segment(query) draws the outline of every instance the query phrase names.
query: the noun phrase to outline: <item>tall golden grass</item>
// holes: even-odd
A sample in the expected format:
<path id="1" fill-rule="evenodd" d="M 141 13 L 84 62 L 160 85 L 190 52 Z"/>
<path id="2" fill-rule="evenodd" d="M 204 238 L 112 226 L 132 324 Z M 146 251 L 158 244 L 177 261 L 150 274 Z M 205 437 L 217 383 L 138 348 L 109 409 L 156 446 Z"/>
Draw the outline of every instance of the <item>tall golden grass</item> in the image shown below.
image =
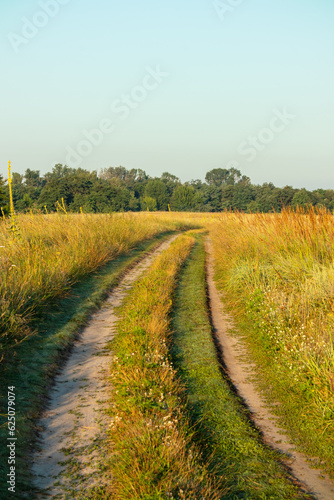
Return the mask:
<path id="1" fill-rule="evenodd" d="M 0 221 L 0 359 L 4 351 L 24 339 L 29 333 L 28 322 L 33 314 L 51 299 L 63 294 L 70 286 L 81 278 L 119 255 L 127 252 L 141 242 L 164 232 L 177 230 L 192 226 L 191 222 L 184 217 L 178 217 L 171 214 L 143 214 L 128 214 L 98 215 L 69 214 L 37 215 L 15 215 L 15 232 L 11 221 Z"/>
<path id="2" fill-rule="evenodd" d="M 308 403 L 308 410 L 323 419 L 325 432 L 334 431 L 334 358 L 333 341 L 334 319 L 334 216 L 325 210 L 310 209 L 309 211 L 299 210 L 295 212 L 287 210 L 280 214 L 221 214 L 219 223 L 213 225 L 211 230 L 215 254 L 217 280 L 226 293 L 225 298 L 244 321 L 245 329 L 254 330 L 259 344 L 264 351 L 269 363 L 276 368 L 277 378 L 285 369 L 290 376 L 289 388 L 303 393 Z"/>

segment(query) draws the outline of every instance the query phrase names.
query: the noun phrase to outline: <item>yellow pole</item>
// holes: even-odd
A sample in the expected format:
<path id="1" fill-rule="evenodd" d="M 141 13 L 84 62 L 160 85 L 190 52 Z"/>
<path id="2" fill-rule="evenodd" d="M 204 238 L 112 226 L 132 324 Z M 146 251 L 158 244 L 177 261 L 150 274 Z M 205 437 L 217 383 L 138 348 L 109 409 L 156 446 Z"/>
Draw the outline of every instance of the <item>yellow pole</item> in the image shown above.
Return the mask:
<path id="1" fill-rule="evenodd" d="M 9 188 L 10 206 L 10 213 L 12 217 L 14 214 L 14 208 L 12 191 L 12 187 L 11 168 L 11 161 L 9 161 L 8 164 L 8 182 Z"/>

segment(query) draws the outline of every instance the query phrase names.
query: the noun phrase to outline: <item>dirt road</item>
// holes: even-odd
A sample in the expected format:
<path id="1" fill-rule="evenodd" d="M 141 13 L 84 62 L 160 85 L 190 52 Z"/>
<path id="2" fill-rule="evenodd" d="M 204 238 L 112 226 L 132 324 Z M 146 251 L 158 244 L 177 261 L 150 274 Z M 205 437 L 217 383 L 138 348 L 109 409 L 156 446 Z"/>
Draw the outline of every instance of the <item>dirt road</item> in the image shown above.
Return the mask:
<path id="1" fill-rule="evenodd" d="M 110 295 L 100 310 L 93 316 L 75 344 L 69 359 L 56 379 L 50 395 L 49 404 L 39 424 L 43 430 L 40 436 L 40 449 L 33 458 L 33 472 L 35 476 L 35 485 L 43 491 L 38 498 L 79 498 L 86 488 L 101 487 L 111 479 L 107 473 L 100 472 L 99 467 L 103 462 L 104 451 L 108 448 L 106 432 L 108 425 L 108 420 L 104 412 L 110 389 L 105 379 L 110 361 L 110 351 L 106 350 L 106 345 L 114 338 L 117 319 L 115 308 L 119 307 L 136 280 L 141 276 L 159 254 L 178 236 L 174 235 L 158 247 L 152 254 L 145 258 L 128 273 Z"/>
<path id="2" fill-rule="evenodd" d="M 102 308 L 96 313 L 82 333 L 61 373 L 57 376 L 51 393 L 48 407 L 39 425 L 44 429 L 40 437 L 40 449 L 33 458 L 33 471 L 35 475 L 35 485 L 42 490 L 38 498 L 85 498 L 85 493 L 93 487 L 101 489 L 112 480 L 107 470 L 100 468 L 105 464 L 107 455 L 110 451 L 110 446 L 107 440 L 108 419 L 104 411 L 107 406 L 110 388 L 106 381 L 110 362 L 110 351 L 106 349 L 107 344 L 114 337 L 117 317 L 114 309 L 121 305 L 133 284 L 148 268 L 154 260 L 177 236 L 173 236 L 161 245 L 127 274 L 118 287 L 114 289 Z M 254 423 L 262 431 L 265 441 L 271 446 L 288 455 L 286 463 L 295 478 L 320 500 L 331 500 L 334 496 L 334 483 L 309 466 L 304 456 L 296 451 L 277 423 L 277 418 L 271 413 L 255 386 L 249 379 L 252 374 L 253 366 L 245 361 L 246 348 L 240 339 L 230 335 L 228 331 L 232 324 L 231 318 L 224 312 L 222 302 L 213 279 L 213 263 L 211 246 L 208 242 L 206 249 L 208 253 L 207 277 L 211 311 L 215 334 L 221 346 L 222 355 L 232 382 L 251 411 Z"/>

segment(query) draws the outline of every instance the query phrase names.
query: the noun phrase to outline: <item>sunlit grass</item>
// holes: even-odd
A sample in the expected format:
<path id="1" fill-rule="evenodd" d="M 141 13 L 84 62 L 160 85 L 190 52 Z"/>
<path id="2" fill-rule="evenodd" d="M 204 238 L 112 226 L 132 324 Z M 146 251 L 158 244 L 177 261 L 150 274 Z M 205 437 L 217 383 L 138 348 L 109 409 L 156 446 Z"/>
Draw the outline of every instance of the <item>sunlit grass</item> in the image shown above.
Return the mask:
<path id="1" fill-rule="evenodd" d="M 34 333 L 23 342 L 15 347 L 15 355 L 0 365 L 1 373 L 1 382 L 3 389 L 14 384 L 16 391 L 16 426 L 19 431 L 20 446 L 17 450 L 16 465 L 20 473 L 17 477 L 17 492 L 18 498 L 27 498 L 23 493 L 29 491 L 30 498 L 35 498 L 33 487 L 31 483 L 31 472 L 28 466 L 31 449 L 36 445 L 36 431 L 40 414 L 45 408 L 45 403 L 55 376 L 58 371 L 63 365 L 68 356 L 75 339 L 80 335 L 80 330 L 89 320 L 91 316 L 103 303 L 112 289 L 118 284 L 125 272 L 126 273 L 146 255 L 151 252 L 163 241 L 170 237 L 170 233 L 161 235 L 137 245 L 135 249 L 125 255 L 117 257 L 72 287 L 65 296 L 55 300 L 38 314 L 34 316 L 32 326 Z M 0 440 L 4 441 L 8 438 L 7 417 L 7 399 L 3 391 L 0 401 Z M 3 446 L 0 450 L 0 471 L 4 478 L 7 473 L 7 449 Z M 7 484 L 0 482 L 0 498 L 6 498 Z M 99 496 L 95 498 L 104 498 Z"/>
<path id="2" fill-rule="evenodd" d="M 62 295 L 71 285 L 119 255 L 124 254 L 141 242 L 167 231 L 182 229 L 193 225 L 186 216 L 134 214 L 92 215 L 73 214 L 37 215 L 16 215 L 16 233 L 12 233 L 10 222 L 0 222 L 0 358 L 10 348 L 30 334 L 28 323 L 34 313 L 50 300 Z"/>
<path id="3" fill-rule="evenodd" d="M 7 221 L 0 220 L 0 359 L 5 353 L 9 359 L 14 347 L 32 333 L 31 320 L 65 295 L 72 286 L 117 257 L 126 254 L 141 243 L 163 233 L 193 227 L 209 227 L 214 245 L 217 281 L 226 292 L 224 297 L 250 343 L 253 354 L 262 370 L 263 385 L 270 387 L 272 397 L 281 402 L 279 410 L 294 439 L 309 453 L 325 461 L 328 469 L 334 470 L 334 361 L 333 338 L 334 316 L 334 217 L 326 212 L 293 213 L 288 211 L 281 214 L 204 214 L 148 213 L 101 215 L 67 214 L 15 216 L 15 232 Z M 116 366 L 122 376 L 127 377 L 130 359 L 139 370 L 152 365 L 157 366 L 160 381 L 165 375 L 164 369 L 159 368 L 159 359 L 168 360 L 166 347 L 160 341 L 166 334 L 174 280 L 180 268 L 176 266 L 170 276 L 163 271 L 155 280 L 153 275 L 136 288 L 134 306 L 138 308 L 138 314 L 130 307 L 121 327 L 123 333 L 131 331 L 127 338 L 131 358 Z M 146 425 L 150 418 L 165 437 L 168 428 L 160 425 L 162 410 L 157 419 L 144 416 L 139 422 L 138 415 L 129 414 L 129 440 L 136 440 L 145 426 L 142 436 L 147 446 L 155 452 L 158 445 L 157 436 L 151 436 Z M 164 408 L 168 391 L 150 393 L 151 384 L 140 387 L 138 395 L 143 416 L 154 408 L 149 401 L 157 401 L 157 408 Z M 179 455 L 187 462 L 186 474 L 192 470 L 186 454 L 181 451 L 173 455 L 164 455 L 165 465 L 175 459 L 180 467 Z M 156 332 L 159 340 L 146 344 L 147 338 L 142 331 L 151 333 Z M 175 450 L 182 450 L 187 441 L 181 431 L 180 448 L 175 443 Z M 176 493 L 183 486 L 171 486 L 163 491 Z M 147 478 L 138 468 L 138 477 L 143 485 Z M 150 299 L 154 296 L 160 306 L 155 309 Z M 123 481 L 127 481 L 125 471 L 131 461 L 125 461 Z M 157 495 L 163 490 L 158 486 Z M 149 313 L 153 307 L 154 317 Z"/>
<path id="4" fill-rule="evenodd" d="M 280 410 L 297 440 L 311 453 L 327 461 L 327 465 L 334 471 L 333 437 L 334 433 L 334 365 L 333 337 L 334 323 L 334 218 L 329 212 L 312 210 L 306 213 L 286 211 L 281 214 L 266 215 L 222 214 L 220 222 L 212 227 L 212 238 L 214 243 L 217 280 L 226 293 L 224 298 L 238 317 L 255 350 L 264 374 L 276 389 L 274 397 L 280 398 L 283 403 Z"/>

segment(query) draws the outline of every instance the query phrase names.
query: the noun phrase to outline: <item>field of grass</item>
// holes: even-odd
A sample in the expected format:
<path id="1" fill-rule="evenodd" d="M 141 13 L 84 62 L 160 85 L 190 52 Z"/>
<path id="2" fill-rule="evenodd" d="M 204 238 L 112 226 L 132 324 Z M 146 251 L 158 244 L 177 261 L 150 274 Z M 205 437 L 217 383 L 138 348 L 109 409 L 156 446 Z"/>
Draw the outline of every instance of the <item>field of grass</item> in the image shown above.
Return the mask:
<path id="1" fill-rule="evenodd" d="M 168 214 L 156 216 L 149 214 L 140 217 L 135 214 L 96 215 L 34 215 L 15 216 L 15 232 L 10 222 L 0 220 L 0 359 L 31 333 L 29 322 L 33 316 L 52 300 L 61 296 L 75 283 L 119 255 L 125 254 L 141 242 L 164 232 L 183 229 L 192 225 L 185 216 L 175 217 Z"/>
<path id="2" fill-rule="evenodd" d="M 51 381 L 81 327 L 125 271 L 169 233 L 203 227 L 210 235 L 214 249 L 216 280 L 242 336 L 248 342 L 251 359 L 257 363 L 258 384 L 275 407 L 292 440 L 319 465 L 334 475 L 334 350 L 333 343 L 334 311 L 334 219 L 328 212 L 285 213 L 279 214 L 192 214 L 154 213 L 98 215 L 68 214 L 15 216 L 15 228 L 6 221 L 0 222 L 0 367 L 3 386 L 15 385 L 19 388 L 17 421 L 20 437 L 17 462 L 23 468 L 35 436 L 35 428 Z M 200 232 L 192 231 L 192 235 L 180 236 L 134 287 L 120 313 L 119 333 L 110 347 L 114 356 L 110 382 L 113 387 L 110 434 L 113 444 L 107 466 L 114 479 L 107 495 L 86 498 L 108 498 L 109 493 L 120 499 L 254 499 L 305 498 L 290 481 L 275 452 L 264 446 L 220 367 L 213 341 L 206 300 L 204 254 Z M 23 489 L 31 481 L 27 469 L 20 477 Z M 6 411 L 3 406 L 0 412 L 6 421 Z M 6 450 L 1 450 L 1 459 L 6 459 Z"/>
<path id="3" fill-rule="evenodd" d="M 312 210 L 306 213 L 295 213 L 287 211 L 282 214 L 264 215 L 222 214 L 219 222 L 212 227 L 211 235 L 214 246 L 216 267 L 216 276 L 219 286 L 225 293 L 224 299 L 237 319 L 239 328 L 249 343 L 260 372 L 259 380 L 269 399 L 280 402 L 276 409 L 294 441 L 312 457 L 318 457 L 313 463 L 324 466 L 330 473 L 334 474 L 334 355 L 333 342 L 334 320 L 334 218 L 329 212 Z"/>
<path id="4" fill-rule="evenodd" d="M 103 302 L 107 296 L 109 291 L 116 286 L 123 275 L 165 239 L 169 235 L 160 235 L 153 239 L 142 243 L 130 252 L 114 259 L 82 281 L 76 284 L 67 292 L 65 296 L 54 301 L 49 307 L 45 307 L 40 313 L 36 314 L 30 326 L 34 333 L 22 343 L 16 346 L 13 361 L 1 364 L 1 380 L 0 419 L 2 424 L 0 428 L 0 439 L 1 443 L 5 442 L 8 436 L 8 430 L 6 424 L 7 387 L 14 385 L 16 396 L 16 424 L 19 440 L 16 461 L 17 468 L 20 472 L 17 479 L 17 498 L 21 498 L 20 492 L 31 490 L 30 469 L 26 466 L 29 454 L 36 443 L 36 427 L 38 423 L 38 419 L 45 406 L 45 402 L 54 377 L 67 358 L 73 343 L 81 329 L 87 322 L 92 314 Z M 6 476 L 8 452 L 3 445 L 0 449 L 0 471 L 1 479 Z M 7 496 L 7 485 L 0 479 L 0 498 Z"/>

